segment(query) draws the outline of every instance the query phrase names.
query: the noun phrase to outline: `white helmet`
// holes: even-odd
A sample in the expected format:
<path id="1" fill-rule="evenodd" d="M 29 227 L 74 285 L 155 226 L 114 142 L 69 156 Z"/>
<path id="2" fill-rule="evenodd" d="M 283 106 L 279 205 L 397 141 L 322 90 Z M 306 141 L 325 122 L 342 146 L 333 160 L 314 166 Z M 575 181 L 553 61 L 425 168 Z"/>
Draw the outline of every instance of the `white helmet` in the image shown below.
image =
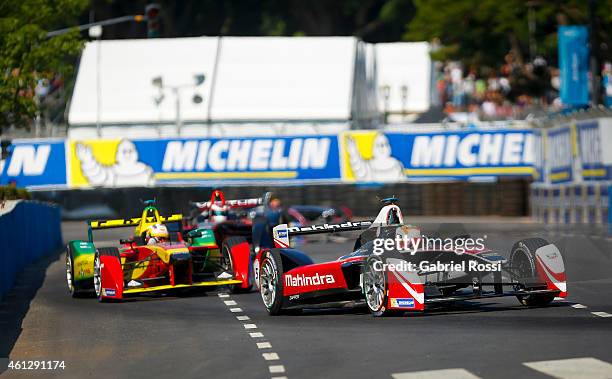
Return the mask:
<path id="1" fill-rule="evenodd" d="M 148 245 L 154 244 L 162 242 L 167 242 L 169 239 L 169 234 L 166 226 L 162 224 L 155 224 L 148 227 L 146 231 L 145 240 Z"/>

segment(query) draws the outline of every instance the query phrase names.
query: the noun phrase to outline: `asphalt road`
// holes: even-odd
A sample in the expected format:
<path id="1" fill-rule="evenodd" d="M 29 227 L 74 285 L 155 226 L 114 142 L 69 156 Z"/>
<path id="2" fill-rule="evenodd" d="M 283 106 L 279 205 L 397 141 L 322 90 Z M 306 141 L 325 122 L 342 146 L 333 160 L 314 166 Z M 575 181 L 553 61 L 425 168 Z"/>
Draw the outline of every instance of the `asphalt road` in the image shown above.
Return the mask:
<path id="1" fill-rule="evenodd" d="M 537 224 L 489 221 L 465 224 L 471 234 L 487 235 L 488 245 L 507 252 L 513 243 L 526 236 L 542 236 L 557 244 L 564 255 L 568 277 L 569 298 L 544 308 L 522 307 L 514 297 L 461 303 L 450 308 L 395 318 L 374 318 L 362 307 L 309 311 L 297 316 L 268 316 L 258 294 L 224 295 L 225 290 L 179 296 L 155 296 L 138 298 L 116 304 L 100 304 L 94 299 L 71 299 L 65 286 L 63 254 L 38 262 L 21 275 L 15 289 L 0 306 L 0 356 L 14 360 L 60 360 L 65 362 L 64 370 L 6 370 L 1 377 L 103 377 L 260 378 L 285 376 L 291 378 L 367 378 L 371 377 L 392 378 L 434 377 L 457 378 L 512 378 L 591 377 L 612 378 L 612 317 L 604 317 L 612 314 L 612 240 L 608 231 L 592 227 L 574 228 L 543 228 Z M 331 260 L 350 249 L 352 242 L 329 243 L 313 242 L 304 247 L 316 261 Z M 64 240 L 86 237 L 82 223 L 63 223 Z"/>

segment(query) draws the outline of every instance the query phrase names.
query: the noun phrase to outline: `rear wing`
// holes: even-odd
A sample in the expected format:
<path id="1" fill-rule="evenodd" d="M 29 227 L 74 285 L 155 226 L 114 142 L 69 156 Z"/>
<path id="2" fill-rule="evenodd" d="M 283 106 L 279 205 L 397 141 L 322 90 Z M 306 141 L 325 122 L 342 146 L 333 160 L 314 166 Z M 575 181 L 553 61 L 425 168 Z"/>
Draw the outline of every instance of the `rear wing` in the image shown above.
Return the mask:
<path id="1" fill-rule="evenodd" d="M 269 192 L 265 193 L 263 197 L 258 198 L 236 199 L 232 199 L 226 200 L 224 194 L 218 190 L 213 191 L 210 201 L 200 202 L 191 202 L 192 205 L 200 209 L 209 209 L 214 204 L 221 206 L 226 206 L 230 208 L 251 208 L 266 204 L 270 201 L 271 193 Z"/>
<path id="2" fill-rule="evenodd" d="M 142 217 L 138 217 L 136 218 L 124 219 L 102 220 L 96 220 L 87 222 L 89 226 L 92 230 L 103 229 L 119 228 L 124 227 L 137 226 L 141 223 Z M 147 223 L 154 223 L 157 221 L 162 223 L 166 223 L 178 221 L 181 221 L 183 218 L 182 214 L 174 214 L 168 217 L 160 216 L 159 217 L 158 221 L 154 216 L 148 217 L 144 220 Z"/>
<path id="3" fill-rule="evenodd" d="M 252 198 L 250 199 L 242 199 L 226 200 L 224 205 L 229 206 L 231 208 L 249 208 L 258 206 L 264 204 L 264 198 Z M 200 209 L 208 209 L 212 206 L 213 202 L 209 201 L 204 202 L 192 202 L 191 204 Z M 215 201 L 214 204 L 222 205 L 222 201 Z"/>
<path id="4" fill-rule="evenodd" d="M 286 224 L 280 224 L 273 228 L 273 238 L 275 247 L 283 248 L 290 247 L 290 236 L 306 235 L 343 232 L 367 229 L 368 228 L 373 225 L 374 221 L 357 221 L 353 222 L 349 221 L 341 224 L 322 224 L 299 227 L 298 226 L 290 227 Z"/>

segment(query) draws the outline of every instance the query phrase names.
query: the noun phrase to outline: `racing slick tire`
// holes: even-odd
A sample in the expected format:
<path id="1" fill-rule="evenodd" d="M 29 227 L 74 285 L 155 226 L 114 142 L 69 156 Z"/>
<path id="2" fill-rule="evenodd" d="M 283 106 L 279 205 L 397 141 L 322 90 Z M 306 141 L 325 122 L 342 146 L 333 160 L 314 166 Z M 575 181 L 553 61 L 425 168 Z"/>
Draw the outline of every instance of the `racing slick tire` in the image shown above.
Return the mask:
<path id="1" fill-rule="evenodd" d="M 107 256 L 114 257 L 120 261 L 120 254 L 118 249 L 114 247 L 106 247 L 97 249 L 94 260 L 94 289 L 96 296 L 100 302 L 104 302 L 109 300 L 102 297 L 102 284 L 100 272 L 100 256 Z"/>
<path id="2" fill-rule="evenodd" d="M 248 243 L 247 239 L 243 237 L 237 236 L 227 238 L 223 241 L 221 249 L 222 257 L 223 261 L 221 265 L 223 266 L 224 270 L 229 272 L 234 273 L 233 260 L 230 252 L 232 247 L 244 243 Z M 251 283 L 247 288 L 242 288 L 240 284 L 230 285 L 229 288 L 231 293 L 247 293 L 252 291 L 253 284 L 253 279 L 249 278 Z M 248 275 L 252 275 L 251 271 Z M 250 249 L 249 252 L 250 255 Z"/>
<path id="3" fill-rule="evenodd" d="M 391 310 L 386 307 L 388 302 L 387 293 L 388 288 L 385 271 L 377 270 L 374 268 L 375 262 L 381 261 L 381 258 L 377 256 L 369 256 L 366 260 L 362 270 L 362 289 L 366 304 L 373 316 L 378 317 L 396 316 L 402 313 L 395 310 Z"/>
<path id="4" fill-rule="evenodd" d="M 69 292 L 73 298 L 83 297 L 85 294 L 90 293 L 91 287 L 86 288 L 81 284 L 77 284 L 74 280 L 74 255 L 70 245 L 67 245 L 66 250 L 65 266 L 66 268 L 66 279 Z"/>
<path id="5" fill-rule="evenodd" d="M 511 250 L 509 261 L 511 266 L 517 273 L 519 277 L 526 278 L 537 277 L 536 260 L 535 251 L 541 247 L 549 245 L 551 243 L 541 238 L 529 238 L 518 241 L 514 244 Z M 543 306 L 549 304 L 554 300 L 556 294 L 540 294 L 522 295 L 516 296 L 520 303 L 526 306 Z"/>
<path id="6" fill-rule="evenodd" d="M 269 314 L 273 316 L 281 314 L 284 312 L 283 305 L 283 288 L 284 284 L 280 278 L 282 278 L 283 270 L 282 258 L 278 249 L 271 249 L 264 252 L 261 260 L 259 282 L 260 293 L 265 306 Z"/>

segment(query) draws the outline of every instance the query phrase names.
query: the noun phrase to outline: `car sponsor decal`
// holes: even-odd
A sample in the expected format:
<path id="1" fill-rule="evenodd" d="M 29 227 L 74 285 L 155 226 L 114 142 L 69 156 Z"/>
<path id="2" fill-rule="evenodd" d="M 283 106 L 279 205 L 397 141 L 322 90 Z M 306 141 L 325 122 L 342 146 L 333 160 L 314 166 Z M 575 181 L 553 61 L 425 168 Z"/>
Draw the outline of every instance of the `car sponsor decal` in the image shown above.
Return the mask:
<path id="1" fill-rule="evenodd" d="M 413 298 L 391 298 L 391 307 L 394 308 L 407 308 L 411 309 L 415 308 L 415 302 Z"/>

